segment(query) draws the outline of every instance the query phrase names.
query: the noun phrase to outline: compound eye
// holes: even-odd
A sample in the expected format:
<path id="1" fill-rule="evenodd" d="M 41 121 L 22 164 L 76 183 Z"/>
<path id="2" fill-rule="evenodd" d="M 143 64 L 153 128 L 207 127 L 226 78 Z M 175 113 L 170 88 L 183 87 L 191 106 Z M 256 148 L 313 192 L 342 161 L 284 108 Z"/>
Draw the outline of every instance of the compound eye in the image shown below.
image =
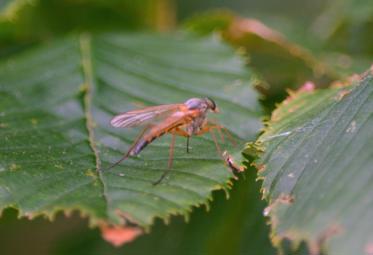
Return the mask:
<path id="1" fill-rule="evenodd" d="M 211 109 L 212 110 L 214 111 L 216 109 L 216 105 L 215 101 L 210 98 L 207 97 L 206 100 L 207 101 L 209 106 Z"/>

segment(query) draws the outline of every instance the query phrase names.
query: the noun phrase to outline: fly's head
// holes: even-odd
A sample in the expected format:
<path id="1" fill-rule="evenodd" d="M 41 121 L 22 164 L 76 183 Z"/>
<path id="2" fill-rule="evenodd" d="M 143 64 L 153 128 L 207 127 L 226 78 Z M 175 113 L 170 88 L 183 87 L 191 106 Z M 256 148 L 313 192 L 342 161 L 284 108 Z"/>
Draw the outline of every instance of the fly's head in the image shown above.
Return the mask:
<path id="1" fill-rule="evenodd" d="M 217 113 L 219 112 L 219 110 L 217 106 L 216 105 L 215 101 L 210 98 L 207 97 L 203 99 L 206 103 L 209 109 L 214 112 Z"/>
<path id="2" fill-rule="evenodd" d="M 205 111 L 210 110 L 216 113 L 219 112 L 215 102 L 211 98 L 207 98 L 207 97 L 202 99 L 200 98 L 194 98 L 188 99 L 185 103 L 189 110 L 198 110 L 202 112 L 207 112 Z"/>

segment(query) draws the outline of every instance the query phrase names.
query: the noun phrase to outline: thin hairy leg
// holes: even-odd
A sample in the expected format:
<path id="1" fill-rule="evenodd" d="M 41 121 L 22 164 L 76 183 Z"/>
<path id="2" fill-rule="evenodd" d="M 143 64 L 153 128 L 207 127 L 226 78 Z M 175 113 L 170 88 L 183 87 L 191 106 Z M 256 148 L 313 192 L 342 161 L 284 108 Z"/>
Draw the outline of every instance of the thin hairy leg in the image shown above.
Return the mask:
<path id="1" fill-rule="evenodd" d="M 190 135 L 184 130 L 180 128 L 176 128 L 169 132 L 172 134 L 174 134 L 185 137 L 187 138 L 186 143 L 186 152 L 189 153 L 189 147 Z"/>
<path id="2" fill-rule="evenodd" d="M 217 141 L 217 139 L 213 130 L 214 129 L 210 129 L 209 131 L 213 140 L 218 153 L 221 158 L 222 156 L 223 158 L 221 149 Z"/>
<path id="3" fill-rule="evenodd" d="M 161 176 L 157 181 L 153 182 L 153 185 L 156 185 L 160 183 L 166 176 L 170 171 L 172 168 L 174 152 L 174 148 L 176 135 L 173 133 L 172 132 L 171 145 L 170 143 L 169 156 L 168 165 L 168 169 L 164 171 L 164 172 Z"/>
<path id="4" fill-rule="evenodd" d="M 237 146 L 237 142 L 232 135 L 228 129 L 221 125 L 219 123 L 217 120 L 209 120 L 209 126 L 212 128 L 216 128 L 220 134 L 220 135 L 222 138 L 223 144 L 224 142 L 224 138 L 223 132 L 228 138 L 228 139 L 233 146 L 235 147 Z"/>

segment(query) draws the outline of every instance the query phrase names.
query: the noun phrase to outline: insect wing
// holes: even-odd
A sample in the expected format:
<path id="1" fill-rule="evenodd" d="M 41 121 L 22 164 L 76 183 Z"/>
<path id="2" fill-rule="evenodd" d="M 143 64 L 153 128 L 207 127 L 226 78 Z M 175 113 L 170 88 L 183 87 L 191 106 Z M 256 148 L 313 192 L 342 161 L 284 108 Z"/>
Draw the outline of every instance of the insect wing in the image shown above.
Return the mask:
<path id="1" fill-rule="evenodd" d="M 183 105 L 181 104 L 169 104 L 167 105 L 162 105 L 144 108 L 145 109 L 136 110 L 125 112 L 115 116 L 110 122 L 112 126 L 117 127 L 132 127 L 149 124 L 149 123 L 158 121 L 166 118 L 176 111 L 180 110 Z"/>
<path id="2" fill-rule="evenodd" d="M 163 120 L 152 128 L 150 129 L 149 133 L 150 137 L 156 137 L 164 133 L 169 132 L 175 128 L 186 123 L 186 117 L 187 117 L 189 113 L 184 111 L 176 111 L 171 115 Z"/>

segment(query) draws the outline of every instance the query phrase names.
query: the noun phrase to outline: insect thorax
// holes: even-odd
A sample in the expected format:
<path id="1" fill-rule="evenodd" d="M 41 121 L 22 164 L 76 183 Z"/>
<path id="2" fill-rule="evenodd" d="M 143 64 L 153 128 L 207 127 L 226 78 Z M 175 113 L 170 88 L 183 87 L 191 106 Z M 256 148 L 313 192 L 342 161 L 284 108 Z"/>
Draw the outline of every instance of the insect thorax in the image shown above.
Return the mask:
<path id="1" fill-rule="evenodd" d="M 202 128 L 206 120 L 206 114 L 201 114 L 201 115 L 193 119 L 193 121 L 186 126 L 186 130 L 187 132 L 190 136 L 195 134 L 199 132 Z"/>

